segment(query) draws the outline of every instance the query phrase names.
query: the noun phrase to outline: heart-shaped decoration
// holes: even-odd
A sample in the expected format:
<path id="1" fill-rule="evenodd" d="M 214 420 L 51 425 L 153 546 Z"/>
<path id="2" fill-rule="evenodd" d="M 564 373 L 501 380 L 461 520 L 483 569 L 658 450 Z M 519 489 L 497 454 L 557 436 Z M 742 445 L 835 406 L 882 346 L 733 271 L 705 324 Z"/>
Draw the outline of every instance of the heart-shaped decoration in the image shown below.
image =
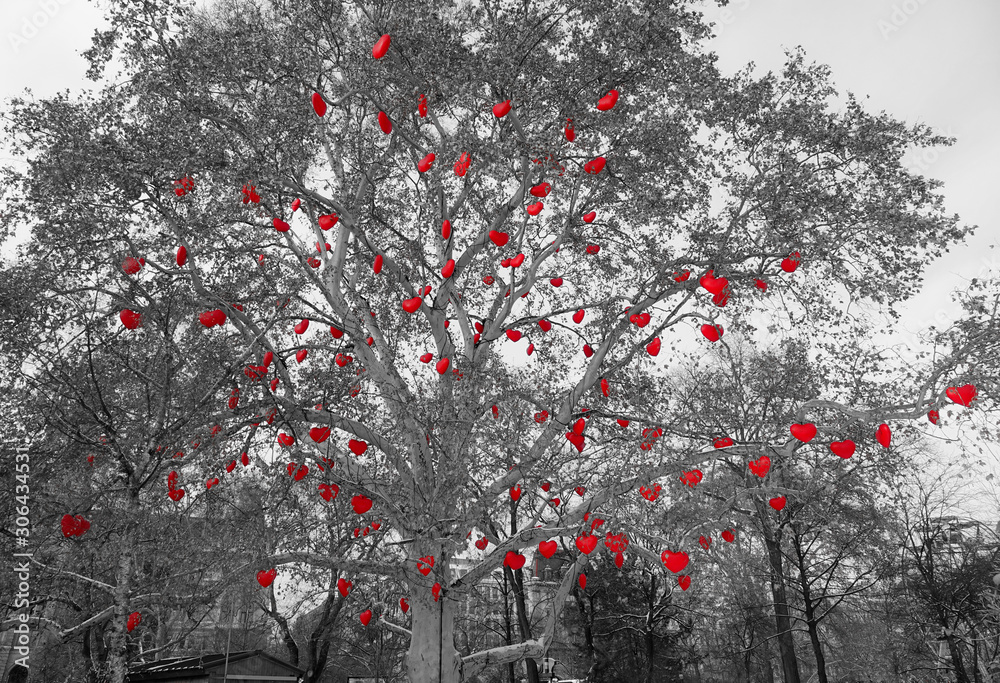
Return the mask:
<path id="1" fill-rule="evenodd" d="M 372 619 L 373 615 L 372 611 L 370 609 L 362 612 L 359 616 L 360 620 L 363 626 L 368 626 Z"/>
<path id="2" fill-rule="evenodd" d="M 301 200 L 300 198 L 296 198 L 291 204 L 291 210 L 293 213 L 299 209 L 301 205 Z"/>
<path id="3" fill-rule="evenodd" d="M 431 167 L 437 156 L 433 153 L 427 153 L 418 163 L 417 168 L 420 173 L 424 173 L 428 171 Z"/>
<path id="4" fill-rule="evenodd" d="M 185 493 L 185 489 L 172 489 L 168 491 L 168 495 L 174 502 L 178 502 L 184 497 Z"/>
<path id="5" fill-rule="evenodd" d="M 564 281 L 563 278 L 559 277 L 560 278 L 554 278 L 550 279 L 550 284 L 554 287 L 558 288 L 562 285 Z"/>
<path id="6" fill-rule="evenodd" d="M 454 164 L 454 172 L 456 176 L 461 177 L 465 176 L 471 164 L 471 158 L 468 152 L 463 152 L 460 156 L 459 160 Z"/>
<path id="7" fill-rule="evenodd" d="M 691 272 L 690 270 L 685 270 L 681 272 L 675 272 L 673 276 L 674 281 L 678 282 L 678 283 L 687 281 L 690 278 Z"/>
<path id="8" fill-rule="evenodd" d="M 219 485 L 220 481 L 218 477 L 207 479 L 206 484 L 206 490 L 210 490 L 214 486 Z"/>
<path id="9" fill-rule="evenodd" d="M 502 102 L 496 104 L 492 107 L 492 111 L 494 116 L 499 119 L 504 117 L 510 112 L 511 108 L 511 100 L 508 99 Z"/>
<path id="10" fill-rule="evenodd" d="M 380 59 L 384 57 L 388 50 L 390 45 L 391 39 L 389 34 L 384 34 L 377 40 L 372 49 L 372 55 L 375 60 Z"/>
<path id="11" fill-rule="evenodd" d="M 538 320 L 538 324 L 542 331 L 547 332 L 551 330 L 552 324 L 549 320 Z"/>
<path id="12" fill-rule="evenodd" d="M 337 588 L 339 592 L 343 597 L 347 597 L 349 593 L 350 589 L 354 583 L 343 578 L 339 578 L 337 582 Z"/>
<path id="13" fill-rule="evenodd" d="M 342 338 L 344 334 L 344 331 L 334 326 L 331 326 L 330 329 L 331 336 L 336 339 Z"/>
<path id="14" fill-rule="evenodd" d="M 585 590 L 587 583 L 587 579 L 586 575 L 581 573 L 578 577 L 578 583 L 581 590 Z"/>
<path id="15" fill-rule="evenodd" d="M 423 576 L 427 576 L 432 571 L 435 560 L 434 556 L 428 555 L 417 560 L 417 566 L 418 570 Z"/>
<path id="16" fill-rule="evenodd" d="M 534 414 L 534 419 L 536 423 L 541 424 L 547 420 L 549 415 L 548 411 L 544 410 Z"/>
<path id="17" fill-rule="evenodd" d="M 972 384 L 967 384 L 958 388 L 952 387 L 946 388 L 946 396 L 953 402 L 968 408 L 973 400 L 977 399 L 977 388 Z"/>
<path id="18" fill-rule="evenodd" d="M 382 254 L 377 254 L 374 260 L 373 267 L 373 271 L 376 275 L 381 273 L 383 267 L 384 259 Z"/>
<path id="19" fill-rule="evenodd" d="M 282 233 L 290 231 L 290 225 L 286 222 L 278 218 L 273 218 L 272 223 L 273 226 L 277 231 Z"/>
<path id="20" fill-rule="evenodd" d="M 317 116 L 322 118 L 325 114 L 327 110 L 327 103 L 321 94 L 314 92 L 311 98 L 312 106 Z"/>
<path id="21" fill-rule="evenodd" d="M 774 510 L 779 511 L 783 510 L 786 506 L 787 500 L 785 496 L 780 496 L 769 499 L 769 504 Z"/>
<path id="22" fill-rule="evenodd" d="M 453 275 L 455 268 L 455 263 L 454 259 L 449 259 L 446 263 L 441 272 L 443 278 L 447 279 Z"/>
<path id="23" fill-rule="evenodd" d="M 680 481 L 688 487 L 693 488 L 703 479 L 703 474 L 700 470 L 697 469 L 683 472 Z"/>
<path id="24" fill-rule="evenodd" d="M 598 541 L 597 536 L 590 534 L 585 534 L 575 538 L 575 545 L 581 553 L 588 555 L 597 547 Z"/>
<path id="25" fill-rule="evenodd" d="M 665 549 L 661 555 L 661 560 L 666 568 L 673 573 L 678 573 L 684 569 L 689 564 L 689 557 L 686 552 L 673 552 Z"/>
<path id="26" fill-rule="evenodd" d="M 371 509 L 373 504 L 372 500 L 363 495 L 359 494 L 352 497 L 352 508 L 356 514 L 363 514 Z"/>
<path id="27" fill-rule="evenodd" d="M 75 537 L 82 536 L 91 526 L 90 522 L 81 515 L 72 516 L 66 513 L 61 520 L 61 526 L 64 537 Z"/>
<path id="28" fill-rule="evenodd" d="M 709 550 L 712 541 L 711 537 L 707 537 L 702 534 L 699 538 L 699 543 L 704 550 Z"/>
<path id="29" fill-rule="evenodd" d="M 928 418 L 931 423 L 937 425 L 940 418 L 938 410 L 932 410 L 928 412 Z"/>
<path id="30" fill-rule="evenodd" d="M 391 134 L 393 128 L 391 121 L 388 116 L 384 111 L 379 111 L 377 118 L 379 126 L 383 133 L 387 135 Z"/>
<path id="31" fill-rule="evenodd" d="M 141 314 L 129 309 L 124 309 L 120 312 L 119 317 L 121 322 L 126 329 L 134 330 L 142 325 L 142 318 Z"/>
<path id="32" fill-rule="evenodd" d="M 518 501 L 521 495 L 522 491 L 520 485 L 512 486 L 509 491 L 510 497 L 514 502 Z"/>
<path id="33" fill-rule="evenodd" d="M 488 540 L 486 537 L 482 537 L 475 542 L 477 549 L 481 550 L 485 550 L 488 545 Z"/>
<path id="34" fill-rule="evenodd" d="M 339 220 L 339 217 L 333 214 L 324 214 L 318 216 L 318 224 L 322 230 L 327 231 L 333 228 Z"/>
<path id="35" fill-rule="evenodd" d="M 856 443 L 849 439 L 842 441 L 835 441 L 830 444 L 830 449 L 834 454 L 843 459 L 848 459 L 856 452 Z"/>
<path id="36" fill-rule="evenodd" d="M 678 581 L 678 584 L 682 591 L 686 591 L 691 585 L 691 580 L 690 576 L 686 575 L 681 575 L 677 577 Z"/>
<path id="37" fill-rule="evenodd" d="M 308 473 L 309 469 L 306 464 L 301 464 L 296 470 L 293 476 L 294 481 L 301 481 Z"/>
<path id="38" fill-rule="evenodd" d="M 520 331 L 512 329 L 506 329 L 505 333 L 508 339 L 514 342 L 520 341 L 522 334 Z"/>
<path id="39" fill-rule="evenodd" d="M 310 322 L 309 319 L 304 319 L 294 326 L 294 332 L 299 335 L 304 334 L 308 328 Z"/>
<path id="40" fill-rule="evenodd" d="M 227 464 L 225 469 L 227 473 L 230 473 L 235 469 L 236 465 L 236 461 L 232 460 Z"/>
<path id="41" fill-rule="evenodd" d="M 323 483 L 318 485 L 318 489 L 322 498 L 326 501 L 329 502 L 336 498 L 339 493 L 339 487 L 335 484 L 329 484 Z"/>
<path id="42" fill-rule="evenodd" d="M 767 292 L 768 284 L 764 281 L 760 279 L 755 279 L 755 287 L 762 292 Z"/>
<path id="43" fill-rule="evenodd" d="M 605 168 L 606 160 L 604 156 L 599 156 L 584 164 L 584 172 L 587 174 L 591 174 L 595 175 L 600 173 Z"/>
<path id="44" fill-rule="evenodd" d="M 714 270 L 708 270 L 699 280 L 699 282 L 702 287 L 714 295 L 719 294 L 725 290 L 729 283 L 728 279 L 724 277 L 714 277 Z"/>
<path id="45" fill-rule="evenodd" d="M 700 329 L 703 336 L 711 342 L 717 342 L 722 337 L 724 330 L 721 325 L 703 324 Z"/>
<path id="46" fill-rule="evenodd" d="M 611 89 L 606 95 L 599 100 L 596 106 L 599 111 L 607 111 L 613 108 L 618 100 L 619 92 L 615 89 Z"/>
<path id="47" fill-rule="evenodd" d="M 879 425 L 876 431 L 876 440 L 885 448 L 889 448 L 891 443 L 891 430 L 887 424 L 884 423 Z"/>
<path id="48" fill-rule="evenodd" d="M 636 313 L 631 315 L 629 319 L 631 323 L 636 325 L 640 329 L 645 327 L 650 322 L 651 318 L 650 314 L 647 312 L 640 313 Z"/>
<path id="49" fill-rule="evenodd" d="M 431 591 L 435 602 L 439 602 L 440 595 L 442 588 L 441 584 L 437 581 L 432 587 Z"/>
<path id="50" fill-rule="evenodd" d="M 782 270 L 788 273 L 791 273 L 795 271 L 799 265 L 801 260 L 801 256 L 800 252 L 796 251 L 790 254 L 789 256 L 782 260 L 781 265 Z"/>
<path id="51" fill-rule="evenodd" d="M 712 299 L 713 303 L 719 307 L 725 307 L 729 300 L 730 296 L 730 291 L 728 288 L 717 294 L 713 295 Z"/>
<path id="52" fill-rule="evenodd" d="M 606 378 L 602 378 L 600 384 L 602 393 L 605 397 L 609 397 L 610 391 L 610 386 L 608 381 Z"/>
<path id="53" fill-rule="evenodd" d="M 551 487 L 551 482 L 545 482 L 541 483 L 540 488 L 546 493 L 550 491 Z"/>
<path id="54" fill-rule="evenodd" d="M 279 444 L 284 447 L 290 447 L 295 443 L 295 439 L 292 435 L 284 433 L 280 433 L 277 438 Z"/>
<path id="55" fill-rule="evenodd" d="M 584 318 L 585 314 L 585 309 L 579 309 L 572 317 L 574 323 L 578 324 L 582 322 Z"/>
<path id="56" fill-rule="evenodd" d="M 521 569 L 524 565 L 526 560 L 525 556 L 513 551 L 508 551 L 505 556 L 503 564 L 515 571 Z"/>
<path id="57" fill-rule="evenodd" d="M 308 353 L 308 349 L 304 348 L 296 351 L 296 358 L 297 362 L 301 364 L 306 358 Z"/>
<path id="58" fill-rule="evenodd" d="M 724 530 L 721 534 L 724 540 L 728 543 L 732 543 L 735 539 L 735 534 L 733 530 L 729 529 L 730 530 Z"/>
<path id="59" fill-rule="evenodd" d="M 543 541 L 538 544 L 538 549 L 540 554 L 547 559 L 551 559 L 558 549 L 557 541 L 552 540 Z"/>
<path id="60" fill-rule="evenodd" d="M 402 306 L 403 310 L 409 313 L 415 313 L 419 309 L 422 304 L 423 299 L 419 296 L 415 296 L 415 297 L 407 299 L 402 302 Z"/>
<path id="61" fill-rule="evenodd" d="M 399 602 L 401 610 L 404 614 L 408 612 L 410 606 L 408 602 L 405 598 L 400 598 Z"/>
<path id="62" fill-rule="evenodd" d="M 267 588 L 272 584 L 276 577 L 276 568 L 272 568 L 267 570 L 261 570 L 257 572 L 256 577 L 257 581 L 262 587 Z"/>
<path id="63" fill-rule="evenodd" d="M 135 611 L 128 616 L 127 621 L 127 630 L 130 634 L 141 622 L 141 612 Z"/>
<path id="64" fill-rule="evenodd" d="M 651 356 L 657 356 L 660 351 L 661 347 L 661 340 L 657 337 L 652 340 L 646 347 L 647 353 Z"/>
<path id="65" fill-rule="evenodd" d="M 489 235 L 490 240 L 498 247 L 503 247 L 508 243 L 509 239 L 509 233 L 500 232 L 495 230 L 490 230 Z"/>
<path id="66" fill-rule="evenodd" d="M 551 184 L 547 182 L 543 182 L 533 186 L 530 190 L 530 194 L 535 197 L 541 198 L 545 198 L 549 194 L 551 190 Z"/>
<path id="67" fill-rule="evenodd" d="M 623 567 L 624 561 L 624 555 L 620 552 L 616 553 L 614 562 L 617 568 L 620 569 Z"/>
<path id="68" fill-rule="evenodd" d="M 729 447 L 734 445 L 734 442 L 730 437 L 716 438 L 713 443 L 714 448 L 719 449 Z"/>
<path id="69" fill-rule="evenodd" d="M 450 365 L 450 358 L 442 358 L 435 364 L 435 368 L 439 375 L 443 375 L 448 369 Z"/>
<path id="70" fill-rule="evenodd" d="M 367 451 L 368 447 L 368 443 L 362 440 L 350 439 L 348 443 L 349 449 L 357 456 L 361 456 Z"/>
<path id="71" fill-rule="evenodd" d="M 748 464 L 748 467 L 752 473 L 761 478 L 764 478 L 767 474 L 771 465 L 770 457 L 763 455 L 756 460 L 752 461 Z"/>
<path id="72" fill-rule="evenodd" d="M 421 118 L 426 118 L 428 111 L 428 105 L 426 95 L 420 93 L 418 100 L 418 113 Z"/>
<path id="73" fill-rule="evenodd" d="M 639 492 L 642 497 L 651 502 L 655 502 L 660 494 L 662 487 L 659 483 L 655 483 L 650 486 L 640 486 Z"/>
<path id="74" fill-rule="evenodd" d="M 309 435 L 312 440 L 317 443 L 321 443 L 327 440 L 330 435 L 331 431 L 329 427 L 314 427 L 309 430 Z"/>
<path id="75" fill-rule="evenodd" d="M 577 486 L 574 490 L 576 494 L 582 497 L 585 493 L 587 489 L 583 486 Z"/>
<path id="76" fill-rule="evenodd" d="M 527 213 L 532 216 L 537 216 L 541 212 L 544 207 L 543 203 L 539 201 L 529 205 L 526 208 Z"/>
<path id="77" fill-rule="evenodd" d="M 177 250 L 176 255 L 176 262 L 178 267 L 182 267 L 186 264 L 187 258 L 187 250 L 185 246 L 181 245 Z"/>
<path id="78" fill-rule="evenodd" d="M 520 267 L 523 263 L 525 259 L 525 255 L 523 253 L 519 253 L 514 257 L 510 259 L 510 266 L 515 268 Z"/>
<path id="79" fill-rule="evenodd" d="M 583 352 L 585 357 L 589 358 L 593 356 L 594 352 L 592 348 L 589 344 L 584 344 L 583 348 Z"/>
<path id="80" fill-rule="evenodd" d="M 799 423 L 791 425 L 790 430 L 791 435 L 796 439 L 804 443 L 807 443 L 815 437 L 817 433 L 817 428 L 815 424 L 811 423 L 807 423 L 797 424 Z"/>
<path id="81" fill-rule="evenodd" d="M 584 448 L 585 438 L 581 435 L 574 432 L 567 432 L 566 437 L 575 447 L 581 453 Z"/>

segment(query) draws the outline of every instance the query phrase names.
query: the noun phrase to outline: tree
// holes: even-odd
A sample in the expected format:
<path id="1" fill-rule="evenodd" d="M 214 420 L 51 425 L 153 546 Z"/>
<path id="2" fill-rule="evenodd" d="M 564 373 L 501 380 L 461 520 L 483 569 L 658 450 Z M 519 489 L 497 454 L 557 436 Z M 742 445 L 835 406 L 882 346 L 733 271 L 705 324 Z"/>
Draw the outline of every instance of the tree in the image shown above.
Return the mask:
<path id="1" fill-rule="evenodd" d="M 672 392 L 654 388 L 668 366 L 752 332 L 758 311 L 803 330 L 853 335 L 862 323 L 841 317 L 835 299 L 841 286 L 883 311 L 908 296 L 928 259 L 969 232 L 943 210 L 934 183 L 908 173 L 899 162 L 908 147 L 947 143 L 927 129 L 866 113 L 853 97 L 838 112 L 827 72 L 792 53 L 782 75 L 722 77 L 699 44 L 709 33 L 693 3 L 556 2 L 522 6 L 407 0 L 386 5 L 315 0 L 222 0 L 205 10 L 147 0 L 110 7 L 111 27 L 88 53 L 95 78 L 117 54 L 125 76 L 89 97 L 14 102 L 11 129 L 27 156 L 27 172 L 9 171 L 5 225 L 35 225 L 22 257 L 38 266 L 48 292 L 79 291 L 102 322 L 126 307 L 154 318 L 163 310 L 157 298 L 111 276 L 112 255 L 127 253 L 199 304 L 165 340 L 182 339 L 186 356 L 215 350 L 221 373 L 201 385 L 221 405 L 234 388 L 252 405 L 274 409 L 220 414 L 224 433 L 258 453 L 279 442 L 296 462 L 326 462 L 326 473 L 358 502 L 359 520 L 382 518 L 396 545 L 369 560 L 356 551 L 278 552 L 258 559 L 256 570 L 293 563 L 404 581 L 412 607 L 407 670 L 411 681 L 458 681 L 492 665 L 540 657 L 551 640 L 559 609 L 526 641 L 459 656 L 454 639 L 455 610 L 462 596 L 513 554 L 548 538 L 590 535 L 585 518 L 649 481 L 721 457 L 698 442 L 656 445 L 658 430 L 693 418 L 668 412 Z M 920 390 L 893 403 L 868 400 L 863 411 L 835 401 L 803 402 L 790 412 L 800 421 L 820 406 L 864 423 L 916 417 L 945 400 L 943 370 L 936 366 Z M 503 538 L 510 492 L 556 481 L 563 501 L 580 484 L 587 493 L 566 506 L 536 505 L 531 523 Z M 464 577 L 449 571 L 477 528 L 493 546 Z M 560 607 L 590 555 L 579 552 L 563 578 L 554 604 Z M 785 427 L 764 433 L 756 447 L 795 451 Z M 656 564 L 658 536 L 648 535 L 632 551 Z M 621 458 L 625 440 L 643 441 L 648 460 Z M 616 473 L 599 487 L 582 484 L 590 469 Z M 625 439 L 614 420 L 636 422 Z M 215 310 L 228 324 L 210 330 Z"/>

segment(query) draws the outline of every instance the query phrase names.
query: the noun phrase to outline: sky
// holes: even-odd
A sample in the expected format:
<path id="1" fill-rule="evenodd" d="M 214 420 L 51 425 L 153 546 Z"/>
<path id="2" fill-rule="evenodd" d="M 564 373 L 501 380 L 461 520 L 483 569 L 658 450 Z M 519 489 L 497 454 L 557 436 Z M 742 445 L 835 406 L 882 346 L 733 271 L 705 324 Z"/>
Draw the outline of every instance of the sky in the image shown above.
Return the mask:
<path id="1" fill-rule="evenodd" d="M 917 334 L 932 323 L 940 326 L 957 317 L 950 303 L 950 291 L 989 271 L 1000 271 L 1000 224 L 993 186 L 1000 177 L 1000 101 L 1000 1 L 991 0 L 733 0 L 724 9 L 705 0 L 705 17 L 715 25 L 716 36 L 707 46 L 718 53 L 722 70 L 730 73 L 753 61 L 761 73 L 782 68 L 785 50 L 803 46 L 808 59 L 829 65 L 840 93 L 852 92 L 873 111 L 884 111 L 909 123 L 924 123 L 958 140 L 954 146 L 912 155 L 906 161 L 912 169 L 943 181 L 947 211 L 959 214 L 964 223 L 980 226 L 973 238 L 928 268 L 921 292 L 903 309 L 904 317 L 899 325 L 886 321 L 886 338 L 891 342 L 915 347 Z M 81 52 L 88 47 L 94 30 L 102 26 L 102 11 L 86 0 L 4 0 L 0 10 L 0 100 L 20 94 L 27 87 L 39 98 L 66 89 L 89 87 Z M 9 159 L 9 153 L 0 148 L 0 159 Z M 993 460 L 1000 465 L 1000 453 Z"/>

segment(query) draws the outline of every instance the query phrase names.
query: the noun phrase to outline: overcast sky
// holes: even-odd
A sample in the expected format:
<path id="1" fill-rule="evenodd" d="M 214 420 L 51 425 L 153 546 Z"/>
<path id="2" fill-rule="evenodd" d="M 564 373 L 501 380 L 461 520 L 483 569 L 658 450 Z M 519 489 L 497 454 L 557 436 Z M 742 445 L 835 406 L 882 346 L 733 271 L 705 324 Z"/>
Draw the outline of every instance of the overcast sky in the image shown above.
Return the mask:
<path id="1" fill-rule="evenodd" d="M 732 0 L 725 9 L 706 2 L 705 16 L 715 23 L 718 36 L 710 45 L 719 54 L 722 70 L 733 71 L 753 60 L 761 71 L 781 69 L 785 49 L 803 45 L 809 59 L 830 65 L 840 92 L 852 91 L 873 110 L 884 110 L 910 123 L 922 122 L 958 139 L 955 146 L 911 157 L 909 164 L 925 174 L 943 180 L 948 211 L 959 214 L 964 222 L 980 226 L 975 238 L 931 267 L 921 294 L 907 307 L 903 323 L 890 329 L 894 340 L 905 343 L 931 322 L 953 320 L 948 293 L 989 269 L 1000 270 L 1000 242 L 996 184 L 1000 178 L 1000 23 L 1000 0 Z M 101 25 L 102 13 L 86 0 L 3 0 L 0 12 L 0 96 L 5 99 L 30 87 L 37 96 L 47 96 L 61 89 L 87 87 L 80 52 L 88 47 L 93 30 Z"/>

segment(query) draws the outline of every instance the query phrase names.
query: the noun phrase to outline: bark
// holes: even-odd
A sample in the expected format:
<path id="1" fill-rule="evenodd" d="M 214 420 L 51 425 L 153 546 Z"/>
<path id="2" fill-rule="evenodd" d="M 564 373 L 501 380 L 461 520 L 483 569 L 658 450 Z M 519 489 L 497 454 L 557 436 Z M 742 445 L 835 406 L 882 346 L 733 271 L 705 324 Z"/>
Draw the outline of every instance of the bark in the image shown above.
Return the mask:
<path id="1" fill-rule="evenodd" d="M 942 615 L 940 620 L 945 626 L 945 635 L 952 661 L 952 665 L 956 678 L 956 683 L 972 683 L 969 677 L 965 667 L 960 644 L 954 635 L 953 631 L 946 626 L 948 620 Z"/>
<path id="2" fill-rule="evenodd" d="M 508 567 L 504 567 L 505 573 L 510 573 L 515 597 L 515 604 L 518 620 L 519 630 L 521 637 L 521 642 L 526 642 L 532 639 L 530 623 L 528 616 L 524 592 L 522 570 L 513 571 Z M 539 683 L 539 675 L 536 661 L 528 657 L 525 661 L 527 672 L 527 683 Z"/>
<path id="3" fill-rule="evenodd" d="M 817 683 L 828 683 L 824 654 L 818 630 L 818 620 L 815 609 L 816 605 L 812 599 L 808 574 L 805 566 L 805 562 L 798 536 L 793 536 L 793 541 L 796 557 L 801 591 L 804 602 L 805 617 L 809 636 L 817 667 Z"/>
<path id="4" fill-rule="evenodd" d="M 462 680 L 461 667 L 461 658 L 454 641 L 454 617 L 456 601 L 443 590 L 438 601 L 434 601 L 430 587 L 419 580 L 424 577 L 410 578 L 409 587 L 412 618 L 412 635 L 406 661 L 408 679 L 412 683 L 458 683 Z M 439 558 L 434 570 L 435 575 L 444 577 L 448 575 L 447 559 L 439 546 L 435 548 L 422 548 L 425 554 L 432 554 Z"/>
<path id="5" fill-rule="evenodd" d="M 770 581 L 775 612 L 776 638 L 778 642 L 780 656 L 782 664 L 783 683 L 801 683 L 799 670 L 794 648 L 794 643 L 788 606 L 787 594 L 784 577 L 782 555 L 780 547 L 780 537 L 764 523 L 763 527 L 765 544 L 768 555 L 770 570 Z"/>
<path id="6" fill-rule="evenodd" d="M 124 528 L 119 541 L 120 545 L 119 561 L 115 573 L 115 586 L 113 591 L 114 611 L 107 660 L 109 675 L 109 683 L 125 683 L 128 671 L 126 622 L 129 611 L 133 568 L 132 555 L 135 544 L 133 525 L 139 506 L 137 489 L 130 487 L 126 501 Z"/>
<path id="7" fill-rule="evenodd" d="M 647 604 L 647 618 L 645 623 L 644 636 L 644 643 L 646 659 L 645 683 L 654 683 L 653 672 L 654 646 L 653 621 L 654 617 L 656 594 L 656 575 L 650 572 L 650 581 L 649 590 L 647 594 L 648 599 Z"/>

